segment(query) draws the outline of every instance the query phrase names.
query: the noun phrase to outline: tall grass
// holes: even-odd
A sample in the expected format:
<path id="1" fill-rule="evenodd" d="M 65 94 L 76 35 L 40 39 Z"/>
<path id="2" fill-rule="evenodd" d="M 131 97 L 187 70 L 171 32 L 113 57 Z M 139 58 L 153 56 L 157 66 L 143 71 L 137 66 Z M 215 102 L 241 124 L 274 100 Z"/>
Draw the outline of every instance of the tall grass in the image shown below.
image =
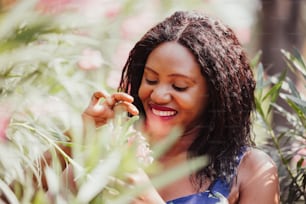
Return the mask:
<path id="1" fill-rule="evenodd" d="M 139 117 L 128 118 L 124 113 L 118 112 L 117 116 L 109 124 L 97 129 L 90 122 L 84 123 L 80 115 L 88 103 L 93 92 L 102 89 L 111 92 L 115 89 L 110 83 L 117 80 L 112 73 L 122 57 L 115 49 L 122 37 L 124 41 L 134 41 L 126 27 L 131 26 L 130 21 L 120 30 L 120 25 L 134 13 L 141 1 L 132 0 L 120 1 L 120 13 L 117 7 L 108 8 L 106 4 L 87 13 L 72 4 L 57 8 L 45 7 L 32 0 L 18 2 L 9 10 L 1 11 L 0 20 L 0 195 L 2 202 L 14 203 L 127 203 L 149 186 L 131 187 L 126 180 L 126 174 L 142 169 L 149 174 L 158 174 L 161 168 L 156 160 L 176 139 L 178 132 L 174 132 L 165 143 L 154 147 L 149 146 L 144 136 L 132 126 Z M 257 87 L 256 94 L 257 116 L 253 121 L 263 126 L 268 138 L 264 148 L 275 160 L 279 168 L 282 202 L 289 203 L 305 200 L 305 120 L 306 108 L 305 95 L 297 89 L 296 84 L 286 77 L 285 71 L 279 75 L 265 78 L 263 68 L 258 59 L 253 63 L 257 68 Z M 194 159 L 189 165 L 178 166 L 152 179 L 153 186 L 160 187 L 206 164 L 205 158 Z M 289 67 L 301 76 L 304 89 L 306 76 L 305 60 L 297 53 L 283 52 Z M 277 111 L 283 115 L 292 126 L 277 131 L 271 122 L 271 111 Z M 176 1 L 165 1 L 158 12 L 165 13 L 175 8 Z M 286 101 L 291 110 L 287 111 L 275 103 L 279 97 Z M 183 5 L 189 7 L 203 1 L 191 1 Z M 126 43 L 118 48 L 125 49 Z"/>
<path id="2" fill-rule="evenodd" d="M 128 118 L 125 113 L 118 112 L 115 118 L 106 125 L 97 129 L 89 122 L 82 121 L 81 114 L 89 102 L 91 95 L 94 91 L 103 89 L 110 92 L 115 90 L 107 83 L 112 80 L 111 67 L 115 64 L 110 60 L 119 36 L 115 34 L 118 25 L 133 11 L 137 1 L 122 1 L 120 15 L 115 20 L 106 10 L 102 1 L 98 4 L 101 10 L 96 8 L 98 13 L 82 13 L 84 8 L 80 9 L 73 4 L 69 4 L 59 8 L 45 7 L 36 1 L 29 1 L 20 1 L 9 10 L 1 11 L 0 28 L 0 159 L 0 200 L 5 203 L 127 203 L 148 187 L 148 183 L 138 187 L 131 187 L 126 180 L 127 174 L 143 169 L 149 174 L 155 174 L 160 171 L 159 164 L 153 159 L 159 156 L 174 141 L 178 134 L 174 132 L 172 137 L 162 145 L 158 147 L 150 147 L 142 134 L 132 127 L 139 117 Z M 199 158 L 192 161 L 187 165 L 183 165 L 164 173 L 161 177 L 153 177 L 152 182 L 154 186 L 162 186 L 205 165 L 205 158 Z M 153 155 L 152 150 L 157 154 Z"/>

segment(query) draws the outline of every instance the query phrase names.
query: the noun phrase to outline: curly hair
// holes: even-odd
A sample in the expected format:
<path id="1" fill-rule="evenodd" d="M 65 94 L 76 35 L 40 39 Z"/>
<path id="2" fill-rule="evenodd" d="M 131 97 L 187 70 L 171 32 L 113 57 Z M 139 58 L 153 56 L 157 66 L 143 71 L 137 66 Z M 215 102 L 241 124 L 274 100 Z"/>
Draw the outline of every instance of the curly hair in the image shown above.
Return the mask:
<path id="1" fill-rule="evenodd" d="M 207 82 L 209 94 L 209 103 L 202 117 L 201 124 L 201 130 L 189 148 L 188 153 L 189 158 L 205 155 L 209 155 L 209 164 L 197 172 L 192 178 L 193 182 L 199 190 L 207 178 L 214 180 L 217 177 L 221 177 L 227 180 L 232 178 L 237 166 L 237 157 L 244 147 L 250 146 L 254 145 L 250 132 L 251 121 L 250 115 L 254 107 L 254 95 L 255 83 L 251 69 L 245 53 L 234 32 L 220 21 L 194 11 L 178 11 L 149 30 L 135 45 L 131 51 L 122 73 L 120 84 L 118 90 L 127 92 L 135 98 L 134 103 L 142 115 L 145 115 L 143 106 L 138 96 L 138 89 L 139 89 L 146 61 L 150 53 L 159 45 L 164 42 L 174 41 L 189 49 L 195 57 Z"/>

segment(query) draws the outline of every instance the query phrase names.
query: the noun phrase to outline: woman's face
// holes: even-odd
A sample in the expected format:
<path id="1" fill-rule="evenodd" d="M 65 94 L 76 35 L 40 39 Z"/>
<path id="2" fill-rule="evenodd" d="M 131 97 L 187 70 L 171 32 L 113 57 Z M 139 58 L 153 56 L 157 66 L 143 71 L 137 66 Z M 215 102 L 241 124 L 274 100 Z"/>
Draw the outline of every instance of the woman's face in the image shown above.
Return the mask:
<path id="1" fill-rule="evenodd" d="M 208 100 L 208 93 L 206 81 L 200 71 L 200 67 L 192 53 L 186 48 L 176 42 L 165 42 L 160 45 L 151 52 L 146 62 L 143 76 L 139 91 L 139 96 L 143 104 L 146 116 L 145 127 L 147 132 L 157 140 L 161 139 L 168 135 L 173 127 L 177 126 L 183 128 L 187 132 L 197 125 L 203 112 Z"/>

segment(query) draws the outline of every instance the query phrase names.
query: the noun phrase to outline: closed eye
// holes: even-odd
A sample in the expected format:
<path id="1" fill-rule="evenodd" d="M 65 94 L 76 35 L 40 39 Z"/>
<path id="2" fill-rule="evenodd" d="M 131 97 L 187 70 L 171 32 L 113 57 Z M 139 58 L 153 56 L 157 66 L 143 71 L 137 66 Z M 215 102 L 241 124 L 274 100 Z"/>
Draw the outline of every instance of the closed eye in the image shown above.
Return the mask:
<path id="1" fill-rule="evenodd" d="M 144 80 L 148 83 L 146 84 L 153 85 L 157 84 L 158 81 L 156 80 L 152 80 L 146 79 Z"/>
<path id="2" fill-rule="evenodd" d="M 172 85 L 173 89 L 175 89 L 177 91 L 182 92 L 188 89 L 188 87 L 181 87 L 174 85 Z"/>

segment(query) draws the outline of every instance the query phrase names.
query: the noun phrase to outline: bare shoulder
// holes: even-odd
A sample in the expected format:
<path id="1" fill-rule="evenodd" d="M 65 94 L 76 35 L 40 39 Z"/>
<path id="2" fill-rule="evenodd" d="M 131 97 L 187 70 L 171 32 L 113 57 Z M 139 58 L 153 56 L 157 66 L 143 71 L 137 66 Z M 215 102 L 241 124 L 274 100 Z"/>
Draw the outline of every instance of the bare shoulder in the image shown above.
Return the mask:
<path id="1" fill-rule="evenodd" d="M 275 170 L 277 170 L 276 166 L 274 162 L 269 155 L 264 152 L 264 151 L 254 148 L 252 148 L 247 151 L 242 158 L 240 165 L 240 167 L 239 167 L 242 171 L 245 170 L 248 172 L 252 171 L 253 170 L 257 170 L 257 168 L 271 168 Z"/>
<path id="2" fill-rule="evenodd" d="M 237 182 L 239 190 L 239 203 L 274 203 L 279 203 L 279 184 L 278 177 L 277 168 L 271 157 L 264 152 L 260 150 L 254 148 L 247 151 L 244 155 L 239 166 L 237 174 Z"/>

